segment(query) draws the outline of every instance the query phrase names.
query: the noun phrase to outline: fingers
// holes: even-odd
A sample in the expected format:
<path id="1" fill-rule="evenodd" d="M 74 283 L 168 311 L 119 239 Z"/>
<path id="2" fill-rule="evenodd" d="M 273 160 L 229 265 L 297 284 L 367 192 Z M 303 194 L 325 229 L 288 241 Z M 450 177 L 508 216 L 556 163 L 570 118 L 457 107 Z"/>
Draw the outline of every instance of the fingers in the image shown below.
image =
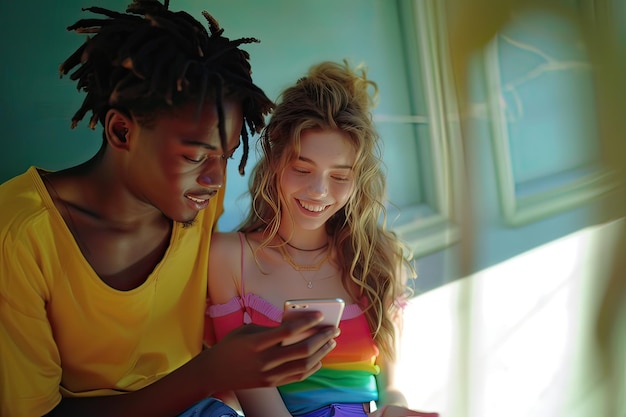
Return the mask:
<path id="1" fill-rule="evenodd" d="M 288 358 L 292 358 L 296 359 L 302 357 L 307 357 L 314 361 L 321 361 L 321 359 L 337 345 L 334 339 L 338 336 L 340 332 L 338 328 L 325 326 L 318 329 L 311 335 L 303 340 L 302 340 L 291 345 L 282 347 L 282 356 Z"/>
<path id="2" fill-rule="evenodd" d="M 287 346 L 277 345 L 271 346 L 267 348 L 265 358 L 268 369 L 277 368 L 284 369 L 283 365 L 288 364 L 294 369 L 305 370 L 313 366 L 335 347 L 336 343 L 333 339 L 339 335 L 339 329 L 327 326 L 314 329 L 312 334 L 302 340 Z"/>
<path id="3" fill-rule="evenodd" d="M 291 314 L 283 319 L 283 321 L 279 326 L 270 329 L 251 325 L 245 326 L 250 333 L 258 333 L 255 342 L 259 350 L 264 350 L 270 347 L 281 343 L 285 338 L 295 336 L 313 328 L 321 322 L 323 317 L 321 313 L 317 311 L 303 311 L 297 313 Z"/>
<path id="4" fill-rule="evenodd" d="M 336 345 L 334 338 L 338 336 L 340 330 L 331 326 L 317 327 L 322 318 L 320 312 L 298 312 L 274 329 L 251 324 L 235 329 L 220 342 L 210 349 L 225 358 L 239 357 L 245 359 L 238 362 L 236 366 L 248 376 L 248 381 L 234 388 L 243 388 L 265 386 L 275 386 L 302 380 L 314 373 L 321 367 L 321 361 Z M 282 345 L 283 339 L 295 337 L 304 339 L 287 346 Z M 213 366 L 225 366 L 223 363 Z"/>
<path id="5" fill-rule="evenodd" d="M 334 338 L 339 335 L 339 329 L 331 326 L 320 327 L 312 329 L 306 325 L 305 327 L 306 331 L 313 331 L 313 334 L 300 341 L 287 346 L 279 344 L 268 347 L 263 354 L 265 366 L 263 371 L 268 380 L 274 381 L 273 385 L 280 385 L 292 382 L 300 381 L 308 377 L 321 368 L 321 361 L 336 345 Z"/>
<path id="6" fill-rule="evenodd" d="M 270 378 L 276 381 L 276 385 L 280 385 L 303 380 L 307 378 L 321 368 L 321 360 L 325 356 L 336 346 L 336 342 L 332 338 L 337 334 L 333 328 L 329 328 L 307 339 L 288 346 L 276 346 L 277 357 L 283 362 L 267 372 L 271 377 Z M 320 340 L 326 341 L 320 346 L 319 344 Z M 298 358 L 291 360 L 284 360 L 291 357 Z M 320 349 L 315 349 L 318 345 Z M 330 336 L 330 340 L 326 339 Z"/>

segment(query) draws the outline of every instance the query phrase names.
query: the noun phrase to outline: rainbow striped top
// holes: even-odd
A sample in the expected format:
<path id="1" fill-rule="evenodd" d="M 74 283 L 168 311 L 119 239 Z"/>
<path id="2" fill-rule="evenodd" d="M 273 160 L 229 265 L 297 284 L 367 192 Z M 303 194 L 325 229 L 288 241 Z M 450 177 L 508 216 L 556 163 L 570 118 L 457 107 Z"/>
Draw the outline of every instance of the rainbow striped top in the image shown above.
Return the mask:
<path id="1" fill-rule="evenodd" d="M 288 384 L 278 388 L 289 412 L 295 416 L 302 415 L 327 405 L 339 403 L 367 403 L 378 400 L 378 393 L 375 376 L 381 371 L 375 361 L 379 352 L 372 338 L 365 316 L 357 304 L 350 304 L 345 307 L 340 324 L 341 334 L 336 339 L 337 345 L 322 361 L 322 368 L 304 381 Z M 243 293 L 245 295 L 232 298 L 228 303 L 210 306 L 208 311 L 215 340 L 219 341 L 232 330 L 245 324 L 250 323 L 266 326 L 277 326 L 281 320 L 283 311 L 263 298 L 256 295 Z"/>

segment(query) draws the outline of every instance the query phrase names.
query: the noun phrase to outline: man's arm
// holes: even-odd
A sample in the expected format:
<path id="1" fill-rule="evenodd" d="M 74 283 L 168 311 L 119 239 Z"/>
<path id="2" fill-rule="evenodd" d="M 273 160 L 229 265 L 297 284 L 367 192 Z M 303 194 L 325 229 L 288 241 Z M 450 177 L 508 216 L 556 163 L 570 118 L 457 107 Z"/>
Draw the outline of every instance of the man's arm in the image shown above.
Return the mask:
<path id="1" fill-rule="evenodd" d="M 142 415 L 154 417 L 172 417 L 204 398 L 211 396 L 214 392 L 259 387 L 270 387 L 303 380 L 321 367 L 321 360 L 335 345 L 336 329 L 327 328 L 294 345 L 281 346 L 280 342 L 286 337 L 305 331 L 316 325 L 321 319 L 319 314 L 312 312 L 285 320 L 279 327 L 271 328 L 250 325 L 238 328 L 214 346 L 203 351 L 193 359 L 175 371 L 139 391 L 114 396 L 81 398 L 66 398 L 46 416 L 116 416 L 120 417 Z"/>

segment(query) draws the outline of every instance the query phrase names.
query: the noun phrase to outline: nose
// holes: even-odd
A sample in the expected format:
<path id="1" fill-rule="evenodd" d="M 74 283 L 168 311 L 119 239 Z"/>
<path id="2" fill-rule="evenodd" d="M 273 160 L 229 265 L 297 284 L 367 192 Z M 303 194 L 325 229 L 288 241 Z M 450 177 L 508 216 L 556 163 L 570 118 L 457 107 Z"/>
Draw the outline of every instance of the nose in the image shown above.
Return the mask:
<path id="1" fill-rule="evenodd" d="M 198 184 L 204 187 L 218 189 L 223 187 L 226 167 L 226 159 L 220 157 L 218 158 L 213 158 L 206 160 L 202 170 L 197 179 Z"/>
<path id="2" fill-rule="evenodd" d="M 314 198 L 320 198 L 326 196 L 328 192 L 328 185 L 325 178 L 322 176 L 317 176 L 312 179 L 310 183 L 307 191 L 310 196 Z"/>

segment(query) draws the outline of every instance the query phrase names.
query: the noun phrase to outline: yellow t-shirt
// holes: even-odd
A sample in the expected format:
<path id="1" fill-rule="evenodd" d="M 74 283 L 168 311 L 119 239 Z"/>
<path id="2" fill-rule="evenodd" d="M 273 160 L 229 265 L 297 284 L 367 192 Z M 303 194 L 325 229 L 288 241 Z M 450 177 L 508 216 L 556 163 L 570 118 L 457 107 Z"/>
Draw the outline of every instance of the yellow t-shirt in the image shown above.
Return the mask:
<path id="1" fill-rule="evenodd" d="M 62 218 L 56 209 L 35 167 L 31 167 L 28 171 L 0 186 L 0 411 L 3 417 L 44 415 L 56 406 L 63 397 L 106 395 L 138 390 L 181 366 L 202 350 L 203 320 L 206 303 L 209 235 L 223 209 L 223 190 L 198 217 L 193 226 L 184 228 L 179 224 L 174 225 L 169 248 L 162 260 L 144 284 L 132 291 L 118 291 L 103 283 L 84 258 Z"/>

